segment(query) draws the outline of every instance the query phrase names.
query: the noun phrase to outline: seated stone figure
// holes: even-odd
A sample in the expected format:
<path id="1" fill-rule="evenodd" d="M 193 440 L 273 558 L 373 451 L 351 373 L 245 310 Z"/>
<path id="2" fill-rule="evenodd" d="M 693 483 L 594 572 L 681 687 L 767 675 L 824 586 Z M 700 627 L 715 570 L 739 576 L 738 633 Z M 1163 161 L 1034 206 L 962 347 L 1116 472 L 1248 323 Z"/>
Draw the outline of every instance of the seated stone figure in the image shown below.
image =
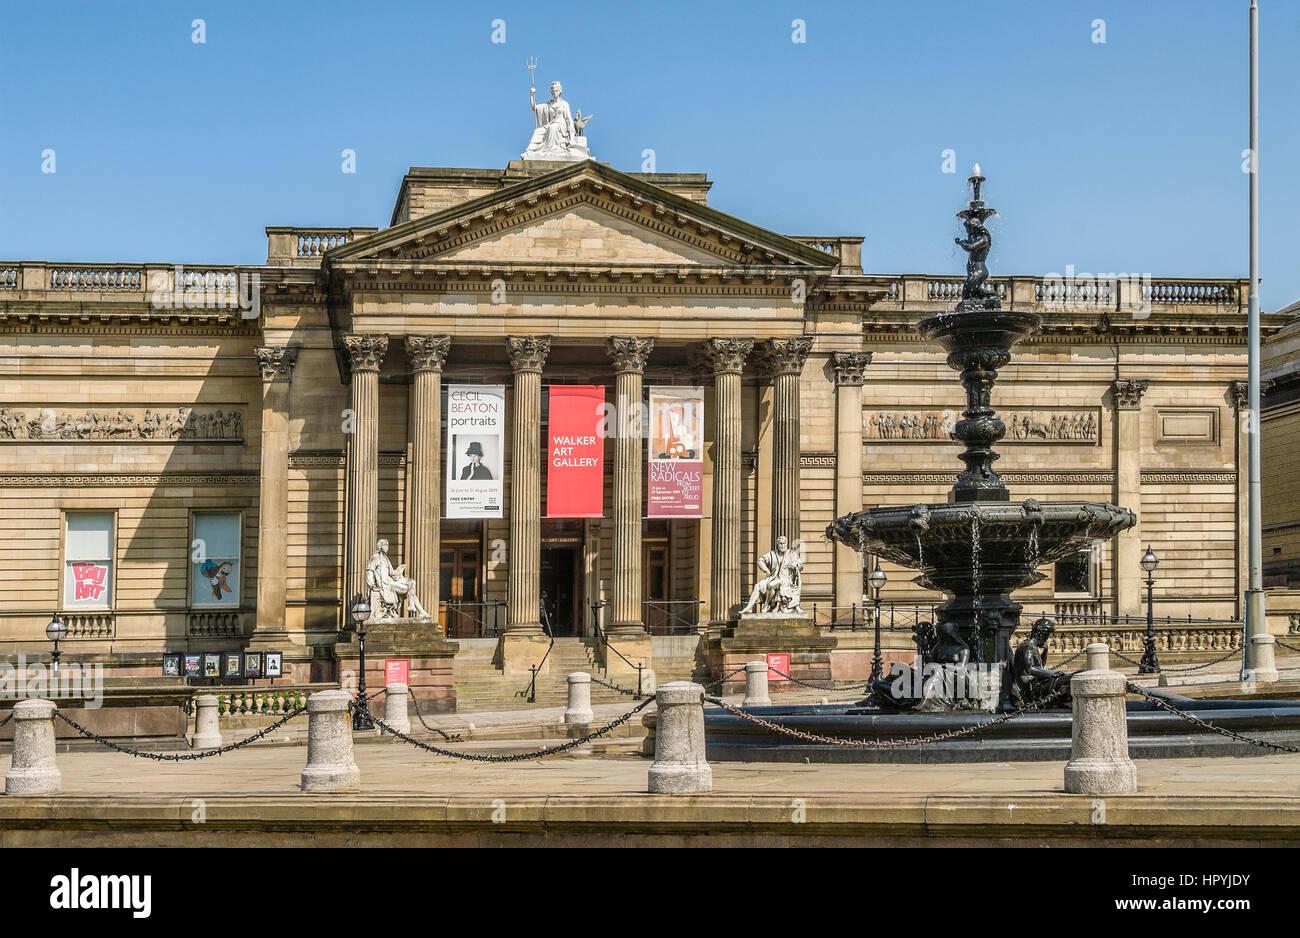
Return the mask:
<path id="1" fill-rule="evenodd" d="M 1050 618 L 1042 617 L 1032 623 L 1029 636 L 1017 646 L 1013 657 L 1009 696 L 1015 707 L 1021 707 L 1046 699 L 1063 687 L 1067 690 L 1066 694 L 1054 701 L 1052 705 L 1068 704 L 1070 700 L 1068 689 L 1073 672 L 1065 672 L 1045 668 L 1043 662 L 1047 642 L 1056 627 Z"/>
<path id="2" fill-rule="evenodd" d="M 758 565 L 761 574 L 741 615 L 756 613 L 782 613 L 802 616 L 801 601 L 801 571 L 803 564 L 798 552 L 788 548 L 788 539 L 783 535 L 777 538 L 775 548 L 759 558 Z"/>
<path id="3" fill-rule="evenodd" d="M 377 543 L 375 552 L 366 566 L 365 583 L 371 610 L 371 620 L 402 618 L 401 611 L 402 599 L 406 600 L 409 618 L 428 618 L 428 614 L 417 597 L 414 580 L 405 576 L 405 563 L 394 567 L 388 557 L 389 545 L 387 539 L 380 539 Z"/>
<path id="4" fill-rule="evenodd" d="M 955 708 L 957 692 L 966 686 L 966 671 L 971 654 L 969 646 L 962 638 L 955 623 L 943 620 L 937 627 L 931 622 L 917 622 L 913 629 L 913 641 L 917 646 L 919 667 L 896 663 L 889 674 L 873 682 L 871 695 L 861 703 L 894 710 L 945 710 Z M 956 677 L 958 670 L 962 672 L 961 678 Z"/>

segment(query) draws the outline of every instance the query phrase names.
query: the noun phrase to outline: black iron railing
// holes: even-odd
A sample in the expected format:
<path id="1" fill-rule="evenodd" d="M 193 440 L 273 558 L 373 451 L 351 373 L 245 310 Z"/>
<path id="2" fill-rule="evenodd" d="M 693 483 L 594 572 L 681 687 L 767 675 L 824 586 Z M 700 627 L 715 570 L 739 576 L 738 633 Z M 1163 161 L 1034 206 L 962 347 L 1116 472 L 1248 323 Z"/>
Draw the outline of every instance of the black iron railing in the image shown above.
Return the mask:
<path id="1" fill-rule="evenodd" d="M 441 604 L 445 615 L 445 633 L 448 638 L 494 638 L 500 635 L 503 628 L 506 603 L 500 600 L 469 602 L 447 601 Z"/>
<path id="2" fill-rule="evenodd" d="M 643 600 L 643 619 L 650 634 L 657 635 L 688 634 L 697 630 L 699 618 L 699 608 L 704 601 L 697 598 L 678 600 Z"/>

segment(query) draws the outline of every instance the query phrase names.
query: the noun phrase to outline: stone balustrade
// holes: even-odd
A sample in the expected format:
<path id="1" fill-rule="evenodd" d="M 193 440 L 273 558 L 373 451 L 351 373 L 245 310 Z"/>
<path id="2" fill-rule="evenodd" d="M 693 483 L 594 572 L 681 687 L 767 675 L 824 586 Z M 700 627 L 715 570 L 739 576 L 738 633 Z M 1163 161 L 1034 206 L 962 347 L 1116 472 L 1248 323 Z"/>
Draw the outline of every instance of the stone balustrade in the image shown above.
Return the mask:
<path id="1" fill-rule="evenodd" d="M 375 227 L 328 227 L 308 228 L 286 227 L 266 227 L 268 241 L 267 265 L 284 266 L 319 266 L 320 259 L 328 250 L 377 232 Z"/>
<path id="2" fill-rule="evenodd" d="M 861 256 L 863 237 L 836 236 L 813 237 L 796 236 L 792 240 L 836 256 L 840 260 L 835 272 L 847 274 L 858 274 L 862 273 Z"/>
<path id="3" fill-rule="evenodd" d="M 217 698 L 217 712 L 220 717 L 251 716 L 281 716 L 305 704 L 307 697 L 312 691 L 320 689 L 320 685 L 286 685 L 282 687 L 268 686 L 263 689 L 252 687 L 238 688 L 208 687 L 197 689 L 195 695 L 188 700 L 186 707 L 187 714 L 193 714 L 197 697 L 211 695 Z"/>

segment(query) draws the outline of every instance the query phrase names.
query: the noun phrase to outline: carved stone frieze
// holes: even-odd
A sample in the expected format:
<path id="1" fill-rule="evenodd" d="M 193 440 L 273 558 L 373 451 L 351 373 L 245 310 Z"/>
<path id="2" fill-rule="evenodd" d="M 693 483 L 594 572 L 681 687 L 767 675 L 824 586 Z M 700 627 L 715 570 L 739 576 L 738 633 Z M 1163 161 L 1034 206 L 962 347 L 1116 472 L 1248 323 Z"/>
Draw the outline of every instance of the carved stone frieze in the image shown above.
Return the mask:
<path id="1" fill-rule="evenodd" d="M 242 443 L 244 432 L 242 412 L 236 408 L 199 408 L 188 406 L 160 408 L 95 408 L 72 411 L 57 410 L 52 408 L 28 409 L 20 406 L 0 407 L 0 442 L 24 441 L 109 442 L 137 441 Z"/>

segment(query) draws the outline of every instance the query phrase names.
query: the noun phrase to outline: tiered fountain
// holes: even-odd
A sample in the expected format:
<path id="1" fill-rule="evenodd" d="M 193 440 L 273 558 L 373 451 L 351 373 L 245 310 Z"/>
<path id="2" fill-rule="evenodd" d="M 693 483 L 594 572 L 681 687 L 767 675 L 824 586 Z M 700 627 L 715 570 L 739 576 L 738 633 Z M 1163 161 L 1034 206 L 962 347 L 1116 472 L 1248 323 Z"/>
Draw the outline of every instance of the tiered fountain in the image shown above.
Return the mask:
<path id="1" fill-rule="evenodd" d="M 888 678 L 876 682 L 871 697 L 849 705 L 749 707 L 750 714 L 778 727 L 826 738 L 825 742 L 780 733 L 720 710 L 706 711 L 708 757 L 715 760 L 774 761 L 995 761 L 1069 758 L 1071 729 L 1069 702 L 1062 694 L 1069 676 L 1042 667 L 1041 644 L 1051 623 L 1044 621 L 1013 659 L 1010 638 L 1020 624 L 1021 607 L 1011 593 L 1044 578 L 1038 568 L 1117 535 L 1137 522 L 1133 511 L 1111 504 L 1080 501 L 1042 502 L 1029 498 L 1016 503 L 992 466 L 999 456 L 992 448 L 1007 432 L 990 403 L 998 371 L 1010 361 L 1012 346 L 1038 331 L 1043 319 L 1037 314 L 1003 309 L 998 295 L 987 286 L 991 236 L 983 223 L 996 212 L 981 200 L 982 177 L 976 164 L 969 206 L 959 213 L 967 237 L 954 239 L 969 255 L 960 301 L 954 309 L 918 322 L 919 334 L 947 350 L 947 364 L 959 372 L 968 403 L 951 436 L 965 446 L 959 457 L 964 464 L 945 503 L 875 508 L 842 516 L 827 528 L 827 537 L 919 572 L 916 583 L 947 595 L 936 622 L 916 630 L 922 666 L 910 674 L 923 677 L 927 666 L 978 676 L 975 691 L 931 693 L 920 680 L 905 682 L 911 689 L 900 696 Z M 1185 722 L 1146 700 L 1128 703 L 1130 748 L 1134 756 L 1247 755 L 1266 751 L 1207 731 L 1190 730 Z M 1166 694 L 1179 708 L 1251 736 L 1300 743 L 1300 705 L 1292 701 L 1190 700 Z M 894 748 L 836 746 L 829 739 L 901 742 L 956 730 L 971 731 L 956 738 Z M 1002 722 L 990 722 L 990 713 L 1045 699 L 1055 704 Z"/>

